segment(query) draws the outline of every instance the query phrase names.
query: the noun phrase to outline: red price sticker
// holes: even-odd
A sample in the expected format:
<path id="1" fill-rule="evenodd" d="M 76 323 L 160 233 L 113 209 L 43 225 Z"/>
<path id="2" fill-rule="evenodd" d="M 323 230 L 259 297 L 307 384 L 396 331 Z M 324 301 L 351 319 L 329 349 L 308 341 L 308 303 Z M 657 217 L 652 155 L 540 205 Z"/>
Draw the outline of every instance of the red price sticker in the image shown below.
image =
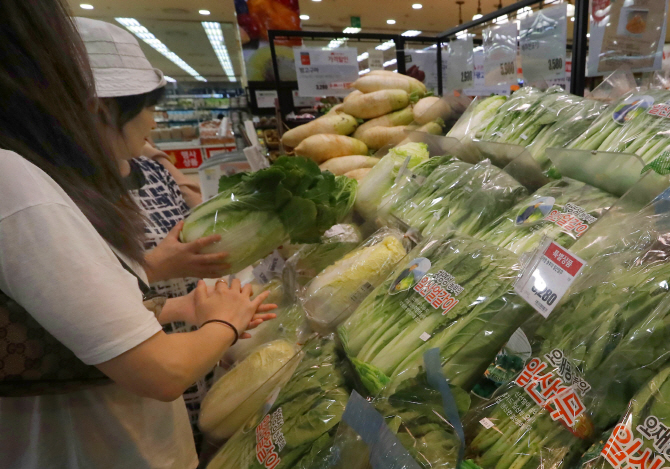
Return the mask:
<path id="1" fill-rule="evenodd" d="M 515 291 L 543 316 L 548 317 L 574 280 L 584 267 L 586 262 L 566 249 L 565 249 L 548 238 L 542 242 L 529 262 L 515 285 Z"/>

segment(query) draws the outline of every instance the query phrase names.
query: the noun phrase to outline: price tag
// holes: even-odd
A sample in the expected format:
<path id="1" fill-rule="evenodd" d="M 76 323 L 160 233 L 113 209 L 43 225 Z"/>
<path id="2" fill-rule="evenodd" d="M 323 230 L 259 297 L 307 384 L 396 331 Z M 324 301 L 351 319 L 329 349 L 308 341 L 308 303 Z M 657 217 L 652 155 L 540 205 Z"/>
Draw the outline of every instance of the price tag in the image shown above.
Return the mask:
<path id="1" fill-rule="evenodd" d="M 274 251 L 274 252 L 262 260 L 257 266 L 253 268 L 252 273 L 258 282 L 264 285 L 270 282 L 275 277 L 279 276 L 282 272 L 284 268 L 285 262 L 277 250 Z"/>
<path id="2" fill-rule="evenodd" d="M 446 81 L 446 90 L 451 91 L 474 87 L 474 63 L 473 42 L 472 35 L 466 38 L 450 41 L 447 45 L 448 51 Z"/>
<path id="3" fill-rule="evenodd" d="M 479 421 L 481 425 L 485 427 L 487 429 L 489 429 L 495 426 L 493 422 L 487 418 L 484 418 Z"/>
<path id="4" fill-rule="evenodd" d="M 567 16 L 567 3 L 550 8 L 545 8 L 520 20 L 521 27 L 519 38 L 519 44 L 524 80 L 530 84 L 542 81 L 548 82 L 551 80 L 564 79 L 566 67 Z"/>
<path id="5" fill-rule="evenodd" d="M 384 61 L 384 51 L 373 49 L 368 49 L 368 67 L 371 71 L 374 70 L 382 70 L 384 69 L 383 65 Z"/>
<path id="6" fill-rule="evenodd" d="M 484 62 L 485 86 L 508 85 L 518 85 L 516 65 L 517 51 L 517 27 L 516 22 L 512 22 L 493 28 L 489 28 L 484 31 Z"/>
<path id="7" fill-rule="evenodd" d="M 350 91 L 351 84 L 358 78 L 357 48 L 338 48 L 334 50 L 316 48 L 294 47 L 294 54 L 299 93 L 300 97 L 338 96 L 345 97 Z"/>
<path id="8" fill-rule="evenodd" d="M 542 242 L 520 278 L 515 285 L 515 291 L 523 298 L 537 311 L 546 318 L 553 310 L 574 280 L 587 263 L 568 250 L 563 248 L 548 238 Z"/>

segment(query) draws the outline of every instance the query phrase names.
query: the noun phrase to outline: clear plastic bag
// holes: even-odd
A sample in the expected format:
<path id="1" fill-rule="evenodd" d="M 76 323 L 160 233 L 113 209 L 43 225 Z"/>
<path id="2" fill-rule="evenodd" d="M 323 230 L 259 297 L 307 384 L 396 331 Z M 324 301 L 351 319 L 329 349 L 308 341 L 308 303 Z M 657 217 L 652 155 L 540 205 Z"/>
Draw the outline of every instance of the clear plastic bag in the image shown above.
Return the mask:
<path id="1" fill-rule="evenodd" d="M 510 289 L 519 269 L 516 256 L 509 251 L 452 233 L 439 238 L 426 238 L 408 254 L 406 263 L 401 263 L 390 276 L 364 300 L 355 312 L 338 330 L 344 349 L 352 362 L 362 383 L 371 394 L 375 395 L 385 388 L 390 392 L 403 381 L 417 375 L 424 350 L 434 347 L 438 347 L 444 362 L 484 328 L 489 320 L 502 311 L 501 296 Z M 482 362 L 485 369 L 508 338 L 497 336 L 494 343 L 488 344 L 491 352 L 472 357 L 471 365 Z"/>
<path id="2" fill-rule="evenodd" d="M 477 238 L 510 250 L 517 254 L 535 250 L 543 236 L 549 236 L 559 245 L 568 248 L 587 230 L 616 202 L 617 198 L 605 192 L 573 179 L 564 178 L 545 185 L 531 196 L 521 201 L 496 220 L 475 234 Z"/>
<path id="3" fill-rule="evenodd" d="M 248 421 L 221 449 L 207 465 L 207 469 L 308 469 L 319 450 L 329 446 L 343 414 L 350 391 L 346 378 L 346 364 L 338 355 L 334 339 L 315 337 L 306 343 L 302 351 L 304 357 L 274 400 L 266 410 Z"/>
<path id="4" fill-rule="evenodd" d="M 670 264 L 647 251 L 633 255 L 629 252 L 607 256 L 595 261 L 575 283 L 568 296 L 546 321 L 538 321 L 535 316 L 525 330 L 537 329 L 532 339 L 534 353 L 514 382 L 500 389 L 493 399 L 470 413 L 464 422 L 470 434 L 468 453 L 480 467 L 547 467 L 570 466 L 602 432 L 616 423 L 639 386 L 666 365 L 670 356 L 664 346 L 670 309 L 669 281 Z"/>
<path id="5" fill-rule="evenodd" d="M 333 330 L 352 313 L 365 298 L 371 292 L 379 285 L 405 256 L 409 247 L 409 243 L 400 231 L 384 228 L 379 230 L 359 246 L 316 275 L 305 287 L 302 292 L 302 301 L 309 322 L 314 330 L 323 331 Z"/>
<path id="6" fill-rule="evenodd" d="M 476 135 L 489 125 L 495 118 L 499 108 L 504 105 L 507 99 L 505 96 L 492 96 L 485 98 L 476 97 L 447 134 L 448 137 L 452 137 L 460 141 L 465 142 L 474 139 Z"/>

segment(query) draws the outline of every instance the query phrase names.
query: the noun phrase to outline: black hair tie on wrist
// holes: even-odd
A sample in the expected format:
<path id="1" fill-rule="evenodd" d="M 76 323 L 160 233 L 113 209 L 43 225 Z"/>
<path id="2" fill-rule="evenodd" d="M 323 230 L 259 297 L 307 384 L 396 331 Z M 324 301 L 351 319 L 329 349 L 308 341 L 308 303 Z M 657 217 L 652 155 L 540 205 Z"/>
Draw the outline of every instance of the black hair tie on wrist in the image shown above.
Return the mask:
<path id="1" fill-rule="evenodd" d="M 205 325 L 211 323 L 219 323 L 227 326 L 232 329 L 235 335 L 235 339 L 231 345 L 231 346 L 236 344 L 239 338 L 239 333 L 235 326 L 229 322 L 224 320 L 214 319 L 205 322 L 200 326 L 201 328 Z"/>

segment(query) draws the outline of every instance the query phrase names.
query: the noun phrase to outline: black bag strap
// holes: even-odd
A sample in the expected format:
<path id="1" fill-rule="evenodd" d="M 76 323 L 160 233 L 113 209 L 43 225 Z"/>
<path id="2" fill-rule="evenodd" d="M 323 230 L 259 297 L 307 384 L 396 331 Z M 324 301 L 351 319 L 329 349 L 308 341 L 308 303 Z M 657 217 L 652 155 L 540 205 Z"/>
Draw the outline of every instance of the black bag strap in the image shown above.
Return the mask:
<path id="1" fill-rule="evenodd" d="M 152 292 L 150 287 L 144 281 L 123 259 L 117 255 L 117 258 L 125 270 L 131 274 L 137 279 L 139 287 L 143 295 L 143 300 L 146 301 L 158 296 L 162 296 Z"/>

